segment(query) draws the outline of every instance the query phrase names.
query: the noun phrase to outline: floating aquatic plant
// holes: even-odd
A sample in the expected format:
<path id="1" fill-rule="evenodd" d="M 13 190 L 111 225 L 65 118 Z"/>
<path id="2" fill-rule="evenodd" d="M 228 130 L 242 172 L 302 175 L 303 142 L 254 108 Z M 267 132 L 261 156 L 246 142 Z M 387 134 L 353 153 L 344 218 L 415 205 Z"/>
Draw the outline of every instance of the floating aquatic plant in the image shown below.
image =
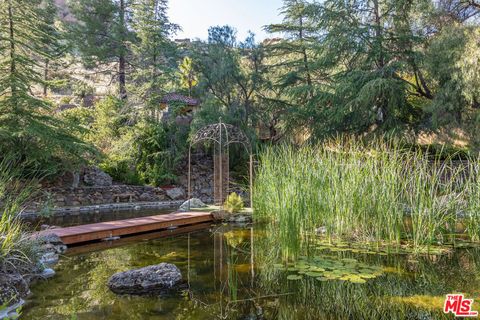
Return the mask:
<path id="1" fill-rule="evenodd" d="M 349 252 L 361 254 L 368 254 L 385 256 L 391 253 L 400 254 L 410 254 L 414 253 L 418 254 L 439 255 L 448 253 L 452 251 L 452 247 L 447 245 L 440 246 L 440 245 L 433 246 L 433 245 L 428 246 L 426 245 L 414 247 L 407 244 L 403 244 L 393 247 L 387 243 L 379 243 L 355 242 L 347 243 L 342 241 L 336 242 L 329 241 L 328 239 L 316 239 L 315 242 L 317 245 L 315 248 L 320 251 L 341 252 Z M 462 246 L 466 247 L 475 246 L 475 243 L 467 242 L 469 243 L 456 244 L 456 246 Z"/>
<path id="2" fill-rule="evenodd" d="M 382 268 L 377 266 L 369 265 L 360 262 L 352 258 L 346 258 L 337 260 L 324 256 L 316 256 L 310 259 L 305 257 L 299 258 L 296 263 L 292 263 L 286 267 L 286 271 L 292 273 L 287 276 L 287 280 L 299 280 L 303 279 L 303 276 L 314 278 L 319 281 L 337 280 L 342 281 L 347 281 L 353 283 L 365 283 L 367 280 L 375 278 L 383 273 Z M 274 264 L 275 269 L 285 270 L 285 265 L 281 264 Z"/>

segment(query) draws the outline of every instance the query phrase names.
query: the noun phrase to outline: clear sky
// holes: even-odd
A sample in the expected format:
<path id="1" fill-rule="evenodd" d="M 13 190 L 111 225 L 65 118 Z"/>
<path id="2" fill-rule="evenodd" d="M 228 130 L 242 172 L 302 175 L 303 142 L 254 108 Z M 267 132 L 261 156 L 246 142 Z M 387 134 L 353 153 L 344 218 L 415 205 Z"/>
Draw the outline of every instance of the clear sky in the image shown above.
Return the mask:
<path id="1" fill-rule="evenodd" d="M 260 41 L 269 36 L 262 30 L 262 26 L 272 23 L 280 22 L 281 18 L 279 12 L 282 5 L 282 0 L 169 0 L 169 17 L 171 21 L 180 25 L 183 30 L 176 35 L 175 38 L 199 38 L 206 41 L 208 34 L 208 28 L 211 26 L 227 24 L 237 29 L 237 39 L 244 40 L 249 29 L 256 34 L 256 41 Z"/>

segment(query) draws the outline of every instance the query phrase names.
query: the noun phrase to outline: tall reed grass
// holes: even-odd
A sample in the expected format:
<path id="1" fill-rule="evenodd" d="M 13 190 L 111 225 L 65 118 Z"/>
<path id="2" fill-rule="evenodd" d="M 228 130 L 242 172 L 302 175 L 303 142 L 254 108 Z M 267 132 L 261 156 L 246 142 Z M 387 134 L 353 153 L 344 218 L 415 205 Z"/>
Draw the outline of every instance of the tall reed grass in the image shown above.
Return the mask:
<path id="1" fill-rule="evenodd" d="M 0 162 L 0 273 L 23 272 L 27 272 L 35 255 L 35 244 L 26 232 L 20 219 L 19 215 L 25 203 L 33 191 L 33 184 L 20 179 L 20 174 L 14 164 L 13 157 L 6 156 Z"/>
<path id="2" fill-rule="evenodd" d="M 469 176 L 467 177 L 468 181 L 465 188 L 466 197 L 466 209 L 464 213 L 464 217 L 463 222 L 466 228 L 467 233 L 473 241 L 480 241 L 480 159 L 476 159 L 469 162 L 468 168 Z"/>
<path id="3" fill-rule="evenodd" d="M 474 178 L 460 179 L 463 170 L 453 165 L 451 160 L 434 160 L 428 152 L 404 149 L 398 141 L 378 139 L 367 143 L 357 138 L 339 138 L 319 145 L 298 147 L 284 145 L 265 149 L 259 156 L 260 163 L 254 186 L 254 202 L 256 218 L 269 221 L 284 249 L 284 256 L 293 256 L 304 243 L 308 245 L 317 228 L 323 226 L 329 239 L 338 238 L 395 245 L 407 240 L 416 249 L 422 246 L 443 241 L 446 235 L 454 232 L 457 211 L 465 197 L 469 197 L 476 192 L 476 201 L 471 201 L 470 206 L 477 213 L 471 216 L 471 224 L 478 227 L 480 202 L 480 188 Z M 469 170 L 479 170 L 478 161 Z"/>

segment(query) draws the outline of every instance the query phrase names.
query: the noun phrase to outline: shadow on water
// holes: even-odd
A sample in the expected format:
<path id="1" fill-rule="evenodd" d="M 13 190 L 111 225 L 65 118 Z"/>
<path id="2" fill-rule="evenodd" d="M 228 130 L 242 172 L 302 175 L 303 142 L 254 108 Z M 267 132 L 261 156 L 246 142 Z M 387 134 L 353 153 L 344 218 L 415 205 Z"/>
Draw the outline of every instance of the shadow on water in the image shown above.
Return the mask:
<path id="1" fill-rule="evenodd" d="M 242 228 L 215 224 L 207 229 L 169 238 L 141 240 L 118 247 L 102 248 L 63 257 L 56 269 L 58 274 L 52 279 L 37 283 L 32 289 L 33 293 L 22 312 L 25 319 L 300 319 L 433 319 L 452 318 L 443 314 L 442 310 L 445 293 L 462 292 L 469 298 L 480 299 L 480 252 L 478 248 L 458 249 L 448 254 L 432 257 L 407 255 L 381 255 L 340 251 L 314 253 L 313 257 L 317 263 L 335 266 L 343 264 L 334 261 L 357 261 L 358 265 L 369 266 L 379 271 L 377 276 L 362 283 L 354 283 L 336 278 L 321 281 L 304 273 L 294 281 L 286 277 L 299 271 L 293 267 L 278 267 L 280 250 L 274 236 L 259 226 Z M 110 276 L 116 272 L 156 264 L 161 262 L 175 263 L 181 270 L 183 276 L 188 282 L 190 288 L 178 296 L 156 297 L 117 296 L 110 292 L 106 284 Z M 477 300 L 474 308 L 480 309 Z"/>

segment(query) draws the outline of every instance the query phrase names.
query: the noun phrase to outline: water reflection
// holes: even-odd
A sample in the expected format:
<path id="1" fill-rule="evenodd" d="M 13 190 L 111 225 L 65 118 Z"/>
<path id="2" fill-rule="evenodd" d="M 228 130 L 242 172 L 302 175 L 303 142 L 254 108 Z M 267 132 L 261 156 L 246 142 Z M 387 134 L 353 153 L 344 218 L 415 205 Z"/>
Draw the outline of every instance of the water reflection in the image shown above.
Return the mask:
<path id="1" fill-rule="evenodd" d="M 155 209 L 150 209 L 135 210 L 133 209 L 123 210 L 109 210 L 107 211 L 103 210 L 80 212 L 81 211 L 67 213 L 63 215 L 56 214 L 52 216 L 25 216 L 24 221 L 33 229 L 38 229 L 43 224 L 51 226 L 67 227 L 72 226 L 118 220 L 141 217 L 155 215 L 165 214 L 173 212 L 176 209 Z"/>
<path id="2" fill-rule="evenodd" d="M 480 250 L 475 248 L 464 249 L 434 258 L 424 256 L 394 255 L 381 256 L 363 253 L 341 252 L 321 253 L 330 260 L 354 258 L 360 262 L 382 268 L 383 274 L 362 284 L 339 280 L 319 281 L 314 277 L 305 276 L 296 281 L 286 280 L 290 272 L 272 265 L 278 264 L 281 250 L 273 234 L 269 234 L 261 227 L 236 228 L 231 226 L 217 225 L 204 230 L 167 238 L 150 239 L 152 235 L 139 236 L 131 243 L 127 241 L 120 246 L 79 248 L 63 258 L 57 269 L 58 273 L 53 279 L 37 284 L 23 314 L 24 319 L 68 319 L 73 317 L 79 319 L 436 319 L 449 318 L 442 313 L 441 304 L 446 293 L 461 292 L 474 299 L 480 299 Z M 162 262 L 176 263 L 190 286 L 183 294 L 160 298 L 151 297 L 117 296 L 110 292 L 106 285 L 108 278 L 115 272 L 156 264 Z M 480 307 L 476 300 L 475 308 L 479 311 Z"/>

